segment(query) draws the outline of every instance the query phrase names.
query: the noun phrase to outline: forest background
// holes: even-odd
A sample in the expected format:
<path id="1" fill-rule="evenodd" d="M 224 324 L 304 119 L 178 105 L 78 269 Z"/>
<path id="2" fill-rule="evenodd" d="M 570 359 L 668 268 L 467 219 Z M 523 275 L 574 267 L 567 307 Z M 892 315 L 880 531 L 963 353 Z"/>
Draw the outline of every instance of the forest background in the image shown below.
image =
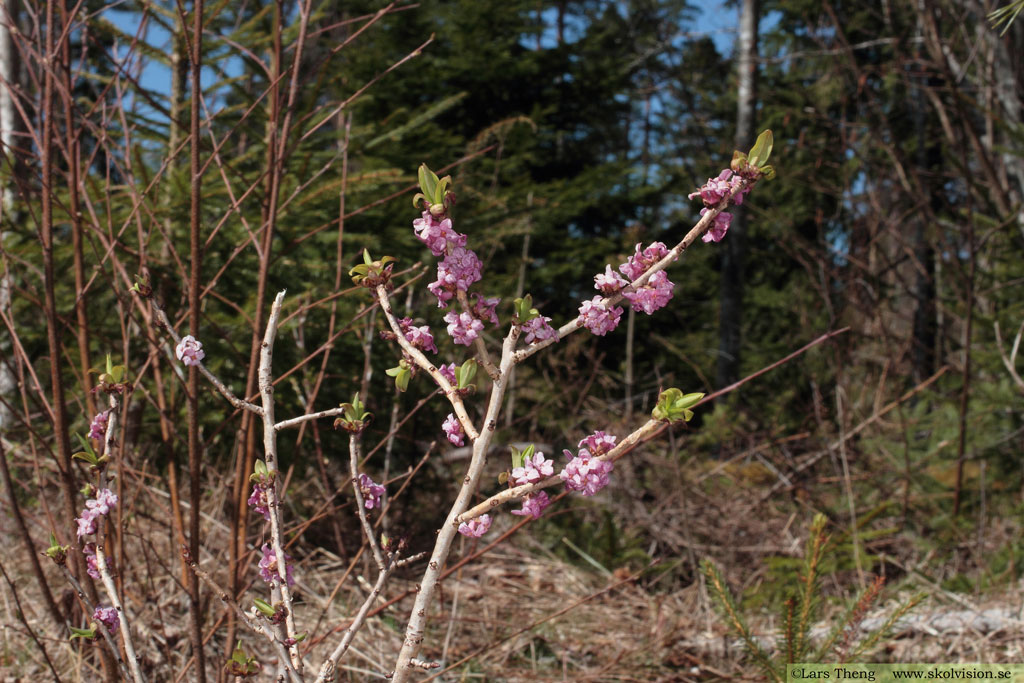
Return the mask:
<path id="1" fill-rule="evenodd" d="M 443 325 L 426 289 L 432 261 L 410 229 L 416 169 L 422 163 L 453 176 L 456 224 L 484 260 L 488 295 L 530 295 L 557 324 L 575 317 L 597 271 L 625 260 L 636 242 L 677 242 L 696 220 L 700 206 L 686 198 L 767 127 L 774 131 L 776 181 L 759 184 L 721 244 L 697 244 L 671 272 L 676 297 L 658 316 L 633 316 L 607 337 L 574 335 L 518 370 L 498 442 L 535 443 L 554 455 L 595 429 L 624 434 L 666 386 L 711 393 L 754 374 L 829 332 L 843 331 L 701 408 L 694 420 L 617 463 L 608 492 L 563 505 L 461 568 L 435 619 L 433 656 L 484 678 L 551 676 L 680 680 L 699 671 L 738 677 L 751 666 L 738 650 L 709 651 L 703 639 L 726 631 L 712 614 L 699 560 L 714 559 L 756 622 L 772 632 L 814 512 L 831 520 L 825 601 L 839 606 L 876 574 L 888 580 L 884 599 L 923 589 L 933 597 L 924 611 L 993 601 L 1021 606 L 1024 417 L 1018 348 L 1024 326 L 1024 22 L 992 27 L 992 2 L 749 0 L 725 7 L 666 1 L 474 0 L 382 3 L 208 2 L 203 12 L 201 103 L 190 96 L 191 4 L 144 2 L 60 4 L 4 0 L 0 55 L 3 174 L 0 412 L 5 483 L 3 523 L 6 625 L 0 668 L 23 676 L 46 666 L 25 630 L 31 625 L 55 639 L 73 600 L 59 573 L 33 563 L 52 530 L 67 542 L 86 470 L 64 459 L 97 410 L 96 373 L 110 353 L 132 378 L 118 441 L 131 456 L 118 477 L 128 496 L 114 557 L 151 581 L 130 599 L 141 613 L 153 602 L 164 616 L 148 621 L 154 661 L 181 664 L 189 606 L 203 613 L 212 673 L 241 634 L 211 596 L 193 593 L 176 553 L 199 503 L 203 560 L 237 594 L 252 580 L 260 530 L 243 514 L 258 427 L 206 387 L 198 393 L 199 460 L 187 440 L 187 383 L 132 285 L 140 274 L 184 335 L 195 263 L 207 366 L 240 393 L 255 394 L 255 360 L 272 293 L 287 289 L 289 301 L 276 355 L 279 415 L 337 406 L 359 390 L 376 417 L 366 438 L 379 445 L 366 466 L 394 492 L 383 526 L 426 550 L 465 462 L 439 431 L 447 409 L 421 389 L 398 395 L 385 371 L 397 362 L 373 302 L 344 276 L 364 250 L 398 257 L 396 307 L 439 331 Z M 312 421 L 281 442 L 293 555 L 309 596 L 330 622 L 363 587 L 333 588 L 344 567 L 359 566 L 359 535 L 349 490 L 344 435 Z M 401 601 L 377 617 L 350 676 L 387 669 L 409 607 Z M 1012 659 L 1021 642 L 1017 635 L 987 642 L 984 658 Z M 70 647 L 45 641 L 60 667 L 86 667 Z M 190 210 L 199 206 L 201 263 L 190 256 Z M 553 617 L 566 600 L 581 600 L 577 610 Z"/>

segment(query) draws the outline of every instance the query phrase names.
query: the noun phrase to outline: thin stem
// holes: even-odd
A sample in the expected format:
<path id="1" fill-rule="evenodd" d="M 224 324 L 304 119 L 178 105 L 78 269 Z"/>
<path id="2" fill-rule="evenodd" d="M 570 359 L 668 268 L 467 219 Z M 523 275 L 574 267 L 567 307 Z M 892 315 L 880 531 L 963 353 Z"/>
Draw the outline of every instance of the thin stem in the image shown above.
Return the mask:
<path id="1" fill-rule="evenodd" d="M 261 416 L 263 411 L 260 406 L 239 398 L 232 393 L 224 383 L 205 367 L 200 360 L 198 365 L 194 366 L 234 408 L 251 412 Z M 161 326 L 165 328 L 176 345 L 180 343 L 181 339 L 174 329 L 164 310 L 154 301 L 153 308 Z"/>
<path id="2" fill-rule="evenodd" d="M 370 547 L 380 573 L 384 575 L 386 568 L 385 559 L 378 542 L 374 531 L 368 519 L 359 480 L 359 470 L 360 451 L 359 446 L 360 440 L 358 434 L 350 434 L 349 440 L 350 460 L 350 473 L 351 473 L 357 512 L 364 534 Z"/>

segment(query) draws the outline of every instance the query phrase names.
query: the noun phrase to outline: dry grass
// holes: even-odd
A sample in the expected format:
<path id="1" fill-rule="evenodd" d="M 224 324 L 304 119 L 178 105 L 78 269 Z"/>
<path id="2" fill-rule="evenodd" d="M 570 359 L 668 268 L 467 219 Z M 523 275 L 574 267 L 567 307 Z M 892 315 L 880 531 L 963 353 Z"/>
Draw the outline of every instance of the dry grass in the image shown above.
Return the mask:
<path id="1" fill-rule="evenodd" d="M 775 482 L 772 472 L 755 458 L 697 466 L 658 448 L 617 464 L 613 486 L 599 501 L 610 509 L 619 533 L 660 564 L 653 571 L 631 556 L 618 563 L 588 559 L 557 540 L 561 532 L 601 518 L 600 510 L 575 501 L 560 502 L 547 526 L 521 530 L 508 542 L 457 570 L 446 580 L 427 633 L 423 657 L 441 663 L 437 680 L 535 681 L 670 681 L 757 680 L 756 674 L 713 613 L 695 567 L 700 558 L 711 557 L 722 567 L 735 593 L 749 596 L 776 589 L 766 558 L 800 557 L 810 510 L 797 495 L 780 501 L 763 495 Z M 874 545 L 874 552 L 890 552 L 886 570 L 898 575 L 883 597 L 892 603 L 913 588 L 926 590 L 931 597 L 877 657 L 894 661 L 1024 661 L 1024 624 L 1020 620 L 1020 593 L 1005 585 L 987 595 L 952 595 L 913 571 L 941 579 L 943 573 L 899 538 Z M 126 507 L 124 586 L 149 681 L 174 681 L 187 658 L 187 606 L 180 585 L 183 570 L 171 527 L 168 495 L 156 478 L 133 476 L 145 488 Z M 331 648 L 370 588 L 376 573 L 361 559 L 338 590 L 349 563 L 330 550 L 301 540 L 294 548 L 300 600 L 296 607 L 300 630 L 309 630 L 307 667 L 317 666 Z M 0 558 L 15 587 L 25 620 L 45 647 L 63 681 L 99 680 L 89 645 L 72 645 L 48 619 L 12 524 L 0 527 L 0 541 L 11 550 Z M 414 588 L 414 572 L 393 579 L 380 602 L 382 610 L 366 622 L 344 662 L 342 680 L 375 680 L 391 668 L 411 601 L 407 598 L 387 607 L 385 601 Z M 18 615 L 14 591 L 5 582 L 2 586 L 3 629 L 0 644 L 0 681 L 46 681 L 54 678 Z M 224 585 L 229 529 L 212 516 L 227 489 L 216 480 L 208 488 L 202 563 Z M 213 598 L 206 609 L 211 669 L 223 660 L 222 606 Z M 826 608 L 826 622 L 842 610 L 840 597 L 854 594 L 855 576 L 847 571 L 828 576 L 825 594 L 837 599 Z M 988 526 L 984 542 L 994 550 L 1019 536 L 1019 525 L 1002 520 Z M 778 625 L 771 613 L 753 612 L 750 623 L 770 647 Z M 73 597 L 52 565 L 46 573 L 60 600 L 69 605 Z M 27 510 L 37 542 L 48 533 L 41 510 Z M 268 651 L 251 633 L 239 632 L 247 651 L 263 655 Z M 1005 610 L 987 624 L 968 617 L 997 606 Z M 292 485 L 290 499 L 323 497 L 321 492 Z M 463 539 L 450 563 L 481 547 Z M 272 680 L 273 658 L 261 655 L 266 670 L 255 680 Z M 500 514 L 491 535 L 520 519 Z M 263 595 L 253 559 L 249 577 L 257 582 L 247 596 Z M 886 613 L 884 604 L 873 611 L 872 617 Z"/>

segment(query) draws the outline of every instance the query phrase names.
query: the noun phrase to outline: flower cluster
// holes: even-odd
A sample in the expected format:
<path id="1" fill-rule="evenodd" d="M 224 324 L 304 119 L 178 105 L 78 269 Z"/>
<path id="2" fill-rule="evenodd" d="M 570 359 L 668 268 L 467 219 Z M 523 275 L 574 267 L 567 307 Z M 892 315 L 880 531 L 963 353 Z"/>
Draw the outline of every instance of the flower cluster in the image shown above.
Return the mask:
<path id="1" fill-rule="evenodd" d="M 453 386 L 457 386 L 458 383 L 456 375 L 456 367 L 454 362 L 448 364 L 439 366 L 438 370 L 443 377 Z"/>
<path id="2" fill-rule="evenodd" d="M 449 248 L 465 247 L 467 237 L 453 230 L 451 218 L 446 218 L 440 221 L 428 211 L 423 211 L 422 218 L 413 220 L 413 227 L 418 239 L 426 245 L 434 256 L 444 256 Z"/>
<path id="3" fill-rule="evenodd" d="M 437 353 L 437 348 L 435 344 L 434 338 L 428 325 L 418 326 L 414 326 L 411 318 L 407 317 L 399 320 L 400 327 L 405 337 L 410 343 L 414 347 L 422 351 L 429 351 L 433 353 Z"/>
<path id="4" fill-rule="evenodd" d="M 545 458 L 544 454 L 538 451 L 531 456 L 524 459 L 522 466 L 516 467 L 511 471 L 511 480 L 516 486 L 533 483 L 540 481 L 545 478 L 553 475 L 553 461 Z"/>
<path id="5" fill-rule="evenodd" d="M 83 552 L 86 562 L 86 570 L 89 576 L 97 580 L 101 578 L 98 566 L 96 552 L 96 545 L 90 542 L 85 544 L 83 547 Z"/>
<path id="6" fill-rule="evenodd" d="M 512 515 L 526 516 L 530 516 L 534 519 L 538 519 L 542 515 L 544 510 L 550 505 L 550 500 L 548 494 L 543 491 L 538 491 L 523 498 L 521 509 L 511 511 Z"/>
<path id="7" fill-rule="evenodd" d="M 606 295 L 613 294 L 628 284 L 628 281 L 617 272 L 613 271 L 610 264 L 606 264 L 606 269 L 604 273 L 597 274 L 594 278 L 595 282 L 595 288 Z"/>
<path id="8" fill-rule="evenodd" d="M 108 489 L 102 489 L 97 492 L 95 499 L 86 500 L 86 508 L 76 520 L 78 538 L 97 533 L 98 527 L 98 519 L 109 514 L 112 509 L 116 507 L 118 500 L 118 496 L 114 494 Z"/>
<path id="9" fill-rule="evenodd" d="M 743 182 L 743 176 L 735 173 L 730 169 L 723 169 L 717 178 L 711 178 L 697 191 L 688 195 L 690 199 L 700 196 L 705 206 L 701 211 L 701 217 L 728 196 L 738 186 Z M 715 217 L 712 227 L 701 237 L 704 242 L 718 242 L 725 236 L 732 218 L 731 214 L 723 211 Z M 751 187 L 747 186 L 735 194 L 730 201 L 737 205 L 741 205 L 746 194 L 750 191 Z"/>
<path id="10" fill-rule="evenodd" d="M 119 614 L 117 609 L 113 607 L 109 607 L 97 606 L 94 611 L 92 618 L 96 621 L 103 624 L 111 634 L 115 634 L 119 627 Z"/>
<path id="11" fill-rule="evenodd" d="M 584 301 L 579 310 L 580 314 L 579 318 L 584 326 L 594 334 L 602 336 L 615 329 L 619 323 L 623 311 L 621 307 L 612 306 L 602 296 L 596 296 L 590 301 Z"/>
<path id="12" fill-rule="evenodd" d="M 474 317 L 481 321 L 485 320 L 490 322 L 494 325 L 498 325 L 499 321 L 495 310 L 497 306 L 501 301 L 500 297 L 487 298 L 474 293 L 470 308 Z"/>
<path id="13" fill-rule="evenodd" d="M 491 526 L 492 520 L 489 514 L 484 514 L 480 516 L 465 522 L 460 523 L 458 530 L 459 533 L 465 536 L 478 538 L 487 533 Z"/>
<path id="14" fill-rule="evenodd" d="M 563 452 L 570 460 L 559 476 L 565 483 L 567 489 L 581 492 L 585 496 L 592 496 L 609 483 L 609 474 L 613 468 L 613 462 L 600 460 L 588 450 L 581 446 L 576 457 L 568 449 Z"/>
<path id="15" fill-rule="evenodd" d="M 263 482 L 258 481 L 253 483 L 253 488 L 250 496 L 247 501 L 248 506 L 254 509 L 255 512 L 262 515 L 266 521 L 270 522 L 269 501 L 267 493 L 271 485 L 269 481 Z"/>
<path id="16" fill-rule="evenodd" d="M 187 366 L 198 366 L 205 357 L 205 353 L 202 348 L 202 343 L 197 340 L 191 335 L 187 335 L 181 339 L 176 348 L 176 357 Z"/>
<path id="17" fill-rule="evenodd" d="M 385 486 L 377 484 L 367 475 L 361 473 L 358 478 L 360 490 L 364 498 L 364 504 L 366 509 L 372 509 L 381 505 L 381 498 L 386 492 Z"/>
<path id="18" fill-rule="evenodd" d="M 263 556 L 258 565 L 261 578 L 267 583 L 273 585 L 277 585 L 280 580 L 275 552 L 268 544 L 264 543 L 261 548 Z M 292 566 L 288 562 L 293 558 L 286 554 L 285 557 L 286 567 L 285 571 L 287 586 L 293 586 L 294 582 Z"/>
<path id="19" fill-rule="evenodd" d="M 551 317 L 539 316 L 528 321 L 522 325 L 522 332 L 525 344 L 530 344 L 544 341 L 548 339 L 558 339 L 558 332 L 550 326 Z"/>
<path id="20" fill-rule="evenodd" d="M 90 430 L 88 434 L 88 438 L 101 441 L 104 440 L 109 419 L 110 410 L 98 413 L 92 420 L 90 426 Z"/>
<path id="21" fill-rule="evenodd" d="M 634 291 L 624 293 L 624 297 L 630 302 L 634 311 L 643 312 L 649 315 L 666 305 L 671 298 L 674 285 L 668 278 L 666 273 L 662 270 L 651 276 L 644 286 L 634 288 Z M 652 266 L 669 254 L 668 248 L 662 242 L 654 242 L 643 250 L 639 242 L 635 247 L 635 252 L 626 263 L 619 266 L 619 270 L 631 281 L 637 279 Z"/>
<path id="22" fill-rule="evenodd" d="M 592 455 L 596 457 L 607 453 L 615 447 L 617 439 L 614 435 L 610 435 L 603 431 L 599 430 L 594 433 L 581 440 L 578 445 L 579 448 L 584 448 Z"/>
<path id="23" fill-rule="evenodd" d="M 444 316 L 444 320 L 448 323 L 447 328 L 448 333 L 452 338 L 455 343 L 468 346 L 476 340 L 483 329 L 483 323 L 472 315 L 466 312 L 460 314 L 453 311 L 448 313 Z"/>
<path id="24" fill-rule="evenodd" d="M 454 445 L 460 447 L 464 445 L 464 431 L 461 424 L 454 414 L 449 413 L 442 426 L 442 428 L 450 442 Z"/>
<path id="25" fill-rule="evenodd" d="M 437 268 L 437 280 L 428 285 L 428 289 L 438 298 L 438 308 L 445 308 L 457 291 L 467 291 L 471 284 L 481 279 L 482 264 L 476 254 L 465 246 L 467 240 L 466 236 L 454 231 L 450 217 L 440 220 L 429 211 L 424 211 L 421 218 L 413 221 L 414 230 L 418 238 L 428 246 L 434 256 L 443 257 Z"/>

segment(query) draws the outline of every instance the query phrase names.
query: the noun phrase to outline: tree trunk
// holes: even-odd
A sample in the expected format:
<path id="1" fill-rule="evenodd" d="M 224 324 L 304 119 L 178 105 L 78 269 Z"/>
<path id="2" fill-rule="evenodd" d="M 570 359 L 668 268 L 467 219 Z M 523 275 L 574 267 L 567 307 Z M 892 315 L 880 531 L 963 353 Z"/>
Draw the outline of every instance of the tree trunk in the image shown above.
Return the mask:
<path id="1" fill-rule="evenodd" d="M 727 238 L 723 241 L 719 330 L 719 352 L 716 373 L 716 387 L 726 386 L 738 380 L 740 366 L 743 282 L 743 263 L 745 251 L 745 217 L 742 207 L 732 207 L 733 217 Z M 736 148 L 743 150 L 752 145 L 756 96 L 757 48 L 759 9 L 757 0 L 743 0 L 740 12 L 739 38 L 737 48 L 738 72 Z"/>

